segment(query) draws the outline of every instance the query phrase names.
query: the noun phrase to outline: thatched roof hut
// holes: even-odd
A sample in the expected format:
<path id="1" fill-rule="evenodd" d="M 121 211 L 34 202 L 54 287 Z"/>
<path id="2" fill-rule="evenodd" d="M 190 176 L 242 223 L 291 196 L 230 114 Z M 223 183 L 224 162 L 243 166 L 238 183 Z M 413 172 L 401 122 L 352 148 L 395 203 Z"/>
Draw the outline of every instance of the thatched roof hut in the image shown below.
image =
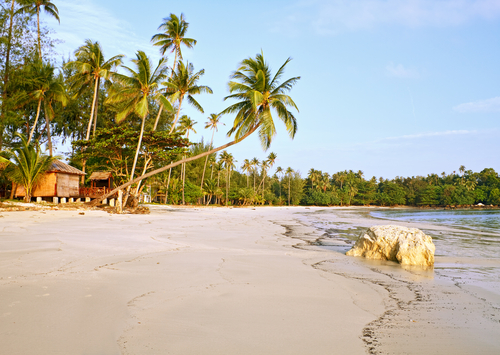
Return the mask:
<path id="1" fill-rule="evenodd" d="M 111 189 L 113 185 L 113 177 L 111 172 L 97 171 L 96 171 L 91 174 L 89 180 L 91 180 L 91 187 L 105 187 L 109 189 Z"/>
<path id="2" fill-rule="evenodd" d="M 59 160 L 55 160 L 38 185 L 33 192 L 33 197 L 79 197 L 79 181 L 81 176 L 86 174 L 80 170 L 69 165 Z M 24 187 L 18 185 L 16 192 L 16 197 L 25 197 L 25 192 Z"/>

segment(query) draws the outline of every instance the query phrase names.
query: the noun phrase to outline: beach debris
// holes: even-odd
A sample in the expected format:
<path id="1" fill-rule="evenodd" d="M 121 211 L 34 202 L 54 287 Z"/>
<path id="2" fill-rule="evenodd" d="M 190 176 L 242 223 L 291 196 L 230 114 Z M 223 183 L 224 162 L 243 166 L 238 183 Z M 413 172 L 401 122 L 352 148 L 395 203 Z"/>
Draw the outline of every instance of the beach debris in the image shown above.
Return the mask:
<path id="1" fill-rule="evenodd" d="M 432 241 L 432 238 L 416 228 L 410 228 L 394 225 L 381 225 L 377 226 L 373 226 L 360 234 L 359 238 L 353 247 L 345 254 L 349 256 L 360 256 L 371 259 L 389 260 L 398 262 L 403 265 L 410 265 L 427 267 L 434 265 L 434 260 L 435 246 Z"/>

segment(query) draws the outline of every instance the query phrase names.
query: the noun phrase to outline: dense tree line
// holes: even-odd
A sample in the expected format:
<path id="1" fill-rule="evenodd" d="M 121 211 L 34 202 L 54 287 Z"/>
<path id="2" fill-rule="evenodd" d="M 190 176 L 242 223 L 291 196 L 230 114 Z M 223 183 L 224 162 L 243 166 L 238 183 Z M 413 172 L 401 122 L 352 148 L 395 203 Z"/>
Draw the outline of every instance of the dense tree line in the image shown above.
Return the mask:
<path id="1" fill-rule="evenodd" d="M 47 147 L 48 157 L 54 156 L 54 146 L 69 139 L 74 150 L 68 156 L 71 164 L 87 173 L 100 170 L 112 171 L 119 186 L 112 192 L 125 191 L 125 202 L 129 195 L 139 195 L 146 185 L 161 180 L 168 171 L 167 186 L 162 187 L 171 197 L 185 203 L 204 196 L 207 202 L 232 203 L 228 196 L 234 193 L 230 187 L 234 172 L 228 152 L 220 153 L 225 160 L 225 175 L 218 173 L 217 189 L 214 184 L 213 166 L 210 178 L 206 177 L 210 157 L 244 139 L 257 131 L 264 149 L 268 149 L 276 132 L 274 117 L 280 118 L 292 139 L 298 123 L 289 108 L 298 109 L 288 93 L 300 77 L 281 80 L 289 58 L 273 75 L 262 53 L 243 60 L 232 74 L 228 86 L 230 94 L 225 99 L 238 101 L 218 113 L 211 114 L 205 128 L 211 130 L 212 138 L 210 144 L 193 144 L 189 142 L 189 133 L 195 131 L 195 121 L 181 112 L 188 105 L 205 114 L 197 99 L 198 94 L 212 94 L 211 88 L 201 84 L 205 70 L 195 70 L 194 65 L 183 58 L 182 48 L 193 48 L 198 41 L 187 37 L 188 23 L 184 17 L 173 14 L 165 18 L 151 39 L 152 44 L 160 49 L 161 59 L 155 64 L 144 51 L 138 51 L 128 66 L 122 53 L 107 58 L 98 40 L 88 39 L 57 67 L 53 51 L 56 40 L 52 39 L 50 30 L 43 26 L 43 16 L 50 16 L 62 22 L 57 7 L 51 0 L 0 0 L 0 55 L 1 59 L 0 154 L 4 157 L 0 166 L 0 194 L 15 190 L 15 182 L 5 173 L 15 165 L 20 169 L 13 156 L 20 145 L 31 145 L 38 151 L 42 143 Z M 227 134 L 234 139 L 220 147 L 213 147 L 213 136 L 223 115 L 235 116 Z M 204 166 L 197 179 L 190 178 L 197 172 L 191 167 L 200 164 Z M 227 181 L 224 194 L 220 194 L 221 181 Z M 171 65 L 167 66 L 167 55 L 175 55 Z M 260 199 L 266 199 L 263 188 Z"/>

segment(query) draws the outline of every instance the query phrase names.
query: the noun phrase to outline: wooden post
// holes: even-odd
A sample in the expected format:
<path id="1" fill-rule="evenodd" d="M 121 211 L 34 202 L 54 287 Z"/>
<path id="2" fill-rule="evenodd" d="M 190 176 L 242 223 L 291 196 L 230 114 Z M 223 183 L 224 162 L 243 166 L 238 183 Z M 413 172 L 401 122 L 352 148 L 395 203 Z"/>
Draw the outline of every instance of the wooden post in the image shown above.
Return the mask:
<path id="1" fill-rule="evenodd" d="M 123 194 L 123 190 L 119 190 L 118 193 L 117 203 L 116 208 L 116 212 L 120 214 L 122 213 L 123 209 L 122 210 Z"/>

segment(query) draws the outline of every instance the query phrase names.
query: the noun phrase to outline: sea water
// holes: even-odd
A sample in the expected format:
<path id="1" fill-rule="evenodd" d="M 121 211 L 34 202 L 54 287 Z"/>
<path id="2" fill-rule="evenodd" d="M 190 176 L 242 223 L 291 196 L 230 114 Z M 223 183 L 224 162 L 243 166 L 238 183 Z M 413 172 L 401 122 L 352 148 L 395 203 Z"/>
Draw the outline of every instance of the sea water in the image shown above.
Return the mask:
<path id="1" fill-rule="evenodd" d="M 435 243 L 439 248 L 436 249 L 436 255 L 450 257 L 465 257 L 496 258 L 500 258 L 500 210 L 427 210 L 405 209 L 393 209 L 389 210 L 377 210 L 369 212 L 372 217 L 398 222 L 410 222 L 425 225 L 430 225 L 449 227 L 444 231 L 437 231 L 433 229 L 429 229 L 427 233 L 431 235 Z"/>
<path id="2" fill-rule="evenodd" d="M 390 208 L 362 208 L 348 209 L 329 208 L 316 210 L 306 214 L 318 229 L 325 231 L 323 242 L 330 250 L 343 253 L 350 249 L 361 233 L 372 225 L 387 224 L 398 225 L 421 229 L 425 233 L 431 236 L 436 247 L 434 268 L 433 273 L 436 279 L 445 280 L 466 287 L 478 287 L 494 293 L 494 298 L 500 300 L 500 210 L 430 210 Z M 340 246 L 334 241 L 346 242 Z"/>
<path id="3" fill-rule="evenodd" d="M 427 210 L 405 209 L 392 209 L 388 210 L 376 210 L 368 212 L 372 217 L 398 223 L 410 222 L 422 225 L 425 233 L 431 236 L 436 247 L 434 272 L 439 278 L 449 280 L 463 287 L 472 286 L 481 288 L 500 296 L 500 210 Z"/>

